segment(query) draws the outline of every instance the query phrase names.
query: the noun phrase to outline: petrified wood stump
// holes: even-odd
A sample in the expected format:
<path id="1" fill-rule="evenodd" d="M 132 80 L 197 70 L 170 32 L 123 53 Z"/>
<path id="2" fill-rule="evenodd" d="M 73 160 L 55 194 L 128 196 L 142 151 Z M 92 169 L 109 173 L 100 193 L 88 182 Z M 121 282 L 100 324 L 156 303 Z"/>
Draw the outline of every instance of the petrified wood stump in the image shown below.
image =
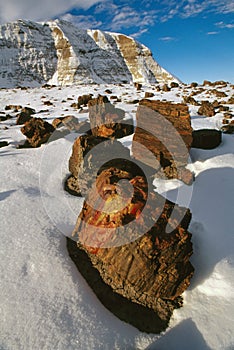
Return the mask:
<path id="1" fill-rule="evenodd" d="M 192 253 L 191 235 L 187 230 L 191 217 L 189 210 L 178 206 L 166 200 L 161 196 L 153 192 L 151 186 L 147 182 L 144 176 L 112 167 L 101 172 L 96 181 L 95 187 L 90 190 L 77 221 L 74 233 L 78 242 L 78 250 L 83 250 L 89 258 L 92 264 L 98 271 L 103 281 L 112 288 L 114 292 L 119 294 L 131 301 L 154 311 L 156 315 L 157 322 L 161 323 L 161 330 L 165 329 L 174 309 L 181 305 L 181 295 L 188 286 L 193 273 L 193 268 L 189 260 Z M 117 187 L 120 180 L 128 181 L 131 186 L 124 182 L 122 188 Z"/>
<path id="2" fill-rule="evenodd" d="M 189 112 L 187 104 L 176 104 L 169 102 L 164 102 L 144 99 L 140 101 L 137 111 L 137 125 L 134 136 L 132 147 L 133 157 L 142 161 L 158 170 L 158 163 L 162 168 L 166 178 L 178 178 L 188 184 L 192 183 L 193 175 L 185 168 L 187 164 L 189 156 L 189 152 L 192 142 L 192 130 Z M 152 153 L 145 153 L 142 148 L 142 145 Z"/>

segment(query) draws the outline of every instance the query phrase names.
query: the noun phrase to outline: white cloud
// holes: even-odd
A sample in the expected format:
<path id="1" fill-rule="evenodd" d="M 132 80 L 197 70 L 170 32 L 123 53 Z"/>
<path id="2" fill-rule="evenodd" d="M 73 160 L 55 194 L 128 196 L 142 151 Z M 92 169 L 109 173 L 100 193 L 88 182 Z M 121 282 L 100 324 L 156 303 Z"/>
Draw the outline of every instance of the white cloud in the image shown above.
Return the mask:
<path id="1" fill-rule="evenodd" d="M 102 22 L 101 21 L 97 21 L 92 15 L 76 15 L 66 14 L 62 16 L 61 15 L 60 19 L 73 23 L 75 25 L 80 28 L 87 29 L 98 29 L 102 24 Z"/>
<path id="2" fill-rule="evenodd" d="M 73 7 L 81 8 L 86 9 L 95 4 L 103 0 L 55 0 L 0 0 L 0 20 L 2 23 L 20 19 L 41 20 L 51 19 L 53 17 L 60 15 L 60 14 L 68 11 Z"/>
<path id="3" fill-rule="evenodd" d="M 176 38 L 168 36 L 164 36 L 166 37 L 162 37 L 158 39 L 158 40 L 166 42 L 175 41 L 176 41 Z"/>
<path id="4" fill-rule="evenodd" d="M 137 32 L 130 35 L 131 37 L 136 38 L 140 37 L 141 35 L 149 31 L 147 30 L 149 29 L 145 28 L 143 29 L 142 29 Z"/>
<path id="5" fill-rule="evenodd" d="M 116 10 L 113 18 L 110 25 L 110 29 L 113 30 L 119 30 L 123 28 L 128 28 L 136 26 L 142 29 L 147 26 L 151 26 L 154 25 L 156 16 L 154 11 L 138 11 L 128 6 L 124 6 L 126 7 L 119 8 Z"/>
<path id="6" fill-rule="evenodd" d="M 210 35 L 216 35 L 220 33 L 216 31 L 210 31 L 212 32 L 208 32 L 205 34 Z"/>
<path id="7" fill-rule="evenodd" d="M 234 24 L 230 23 L 224 23 L 222 20 L 221 22 L 217 22 L 216 25 L 217 26 L 220 28 L 225 28 L 230 29 L 234 28 Z"/>
<path id="8" fill-rule="evenodd" d="M 197 15 L 203 13 L 208 13 L 212 12 L 214 13 L 225 14 L 234 12 L 234 0 L 206 0 L 202 1 L 196 0 L 182 0 L 178 1 L 172 0 L 165 0 L 161 3 L 162 7 L 161 16 L 161 22 L 165 22 L 174 17 L 179 16 L 183 18 L 189 18 Z"/>

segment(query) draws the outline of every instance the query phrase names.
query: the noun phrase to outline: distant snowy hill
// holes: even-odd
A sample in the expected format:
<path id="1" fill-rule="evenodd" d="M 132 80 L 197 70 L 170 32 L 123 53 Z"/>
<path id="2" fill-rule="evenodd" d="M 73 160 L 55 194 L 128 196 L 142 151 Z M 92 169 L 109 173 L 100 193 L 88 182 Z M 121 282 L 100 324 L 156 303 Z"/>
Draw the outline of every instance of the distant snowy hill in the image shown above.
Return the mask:
<path id="1" fill-rule="evenodd" d="M 80 29 L 70 23 L 59 20 L 39 23 L 23 20 L 18 21 L 0 26 L 0 87 L 37 86 L 46 83 L 61 85 L 104 83 L 127 83 L 132 82 L 149 83 L 177 81 L 177 79 L 160 66 L 154 59 L 149 49 L 132 38 L 125 35 L 95 30 L 88 30 Z"/>

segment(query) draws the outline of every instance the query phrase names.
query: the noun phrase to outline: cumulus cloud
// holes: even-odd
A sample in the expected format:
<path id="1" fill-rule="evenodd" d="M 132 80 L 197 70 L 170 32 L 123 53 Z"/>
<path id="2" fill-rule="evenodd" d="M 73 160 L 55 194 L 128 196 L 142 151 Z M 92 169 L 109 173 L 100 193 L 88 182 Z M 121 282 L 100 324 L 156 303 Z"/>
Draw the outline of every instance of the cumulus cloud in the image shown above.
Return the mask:
<path id="1" fill-rule="evenodd" d="M 28 19 L 37 21 L 50 19 L 60 14 L 68 11 L 73 7 L 87 9 L 93 5 L 104 0 L 84 0 L 86 1 L 78 0 L 16 0 L 0 0 L 0 19 L 1 23 L 3 23 L 19 19 Z"/>

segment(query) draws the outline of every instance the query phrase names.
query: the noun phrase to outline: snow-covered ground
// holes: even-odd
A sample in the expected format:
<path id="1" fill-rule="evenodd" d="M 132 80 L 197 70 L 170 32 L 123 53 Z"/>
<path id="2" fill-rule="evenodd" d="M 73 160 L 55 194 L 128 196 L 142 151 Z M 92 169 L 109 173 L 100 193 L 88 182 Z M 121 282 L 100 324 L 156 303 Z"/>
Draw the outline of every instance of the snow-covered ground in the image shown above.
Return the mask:
<path id="1" fill-rule="evenodd" d="M 191 150 L 192 163 L 188 167 L 193 170 L 196 176 L 192 189 L 178 181 L 154 181 L 158 192 L 181 205 L 188 205 L 192 212 L 192 220 L 189 228 L 193 235 L 194 253 L 191 260 L 195 268 L 195 273 L 190 288 L 183 294 L 184 306 L 174 312 L 170 325 L 165 333 L 158 335 L 143 333 L 116 318 L 101 304 L 80 274 L 68 256 L 65 235 L 70 235 L 83 201 L 64 192 L 62 182 L 68 171 L 68 163 L 74 135 L 64 139 L 60 139 L 36 149 L 17 149 L 16 145 L 23 142 L 24 138 L 14 118 L 0 123 L 0 141 L 8 141 L 9 145 L 0 149 L 1 165 L 0 213 L 1 217 L 0 252 L 1 256 L 0 323 L 0 350 L 51 350 L 130 349 L 181 350 L 234 349 L 233 325 L 234 321 L 234 228 L 233 220 L 234 208 L 234 135 L 223 135 L 223 143 L 214 150 Z M 124 86 L 101 86 L 91 85 L 48 89 L 40 88 L 24 90 L 0 90 L 0 111 L 4 112 L 5 106 L 10 104 L 34 107 L 39 113 L 35 116 L 44 118 L 50 122 L 57 116 L 73 115 L 82 120 L 88 117 L 88 113 L 80 114 L 70 106 L 83 93 L 104 94 L 105 89 L 111 89 L 113 94 L 123 99 L 116 105 L 134 116 L 138 105 L 126 103 L 143 97 L 146 90 L 155 92 L 154 99 L 165 99 L 181 103 L 186 87 L 165 92 L 157 92 L 150 86 L 146 86 L 138 93 L 132 85 Z M 190 106 L 193 128 L 219 128 L 224 114 L 218 113 L 215 117 L 205 118 L 197 115 L 198 107 Z M 234 93 L 230 85 L 220 90 L 228 92 L 228 98 Z M 208 95 L 204 93 L 193 97 L 199 99 L 209 99 Z M 43 101 L 52 101 L 52 106 L 43 105 Z M 127 146 L 131 138 L 123 139 Z M 233 114 L 233 106 L 229 105 Z"/>

